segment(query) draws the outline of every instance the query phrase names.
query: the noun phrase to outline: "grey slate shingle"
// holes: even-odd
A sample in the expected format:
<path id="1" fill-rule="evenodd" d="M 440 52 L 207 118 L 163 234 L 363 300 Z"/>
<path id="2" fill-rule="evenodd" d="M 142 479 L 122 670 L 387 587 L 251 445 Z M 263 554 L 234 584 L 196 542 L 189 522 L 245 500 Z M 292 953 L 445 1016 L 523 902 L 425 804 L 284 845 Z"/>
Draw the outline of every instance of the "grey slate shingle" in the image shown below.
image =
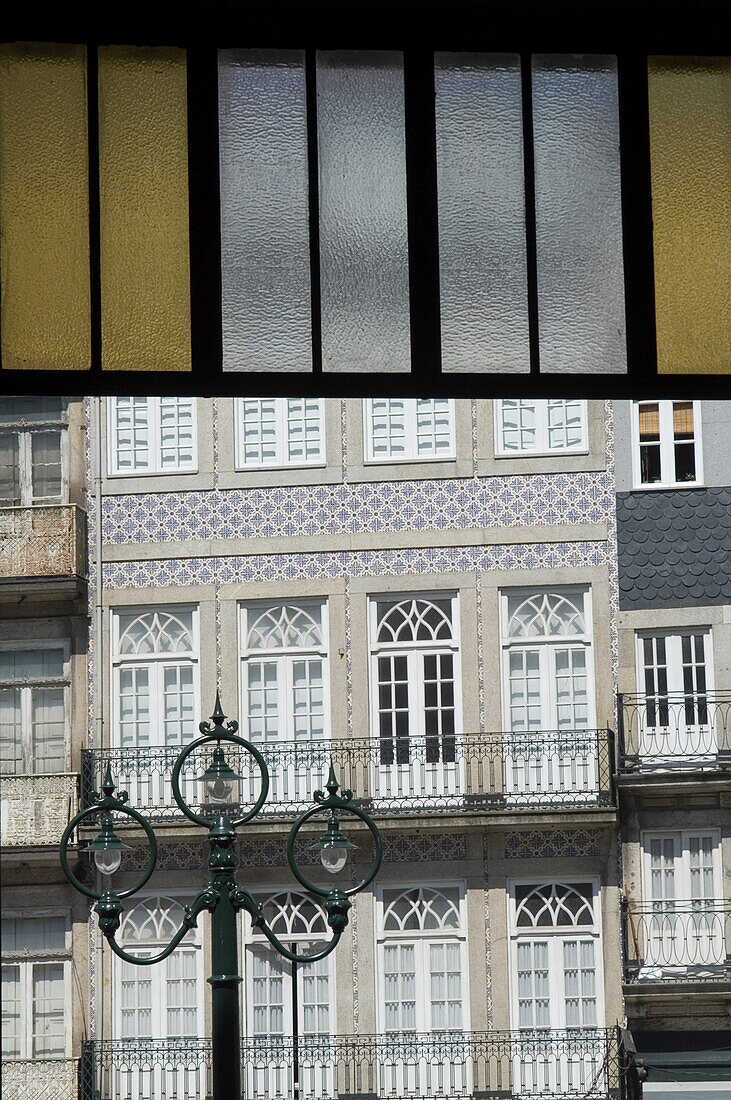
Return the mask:
<path id="1" fill-rule="evenodd" d="M 637 609 L 666 606 L 705 605 L 731 602 L 731 487 L 712 487 L 704 489 L 691 489 L 644 491 L 617 494 L 618 548 L 620 600 L 620 609 Z"/>

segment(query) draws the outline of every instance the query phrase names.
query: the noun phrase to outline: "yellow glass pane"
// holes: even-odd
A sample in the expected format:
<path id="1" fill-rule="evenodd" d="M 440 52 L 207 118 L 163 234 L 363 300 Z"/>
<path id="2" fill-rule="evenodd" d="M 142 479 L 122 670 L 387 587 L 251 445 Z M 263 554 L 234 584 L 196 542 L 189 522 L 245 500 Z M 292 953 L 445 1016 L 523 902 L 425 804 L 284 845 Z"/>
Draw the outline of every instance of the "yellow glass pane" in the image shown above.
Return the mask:
<path id="1" fill-rule="evenodd" d="M 88 149 L 85 47 L 78 45 L 13 44 L 0 46 L 0 229 L 2 244 L 2 362 L 5 369 L 89 369 L 91 362 L 89 244 Z"/>
<path id="2" fill-rule="evenodd" d="M 99 120 L 102 334 L 102 365 L 104 369 L 187 371 L 191 369 L 186 56 L 183 49 L 115 46 L 99 49 Z"/>
<path id="3" fill-rule="evenodd" d="M 731 175 L 731 62 L 728 58 L 652 57 L 648 67 L 658 367 L 660 373 L 724 373 L 731 370 L 731 272 L 729 179 Z"/>

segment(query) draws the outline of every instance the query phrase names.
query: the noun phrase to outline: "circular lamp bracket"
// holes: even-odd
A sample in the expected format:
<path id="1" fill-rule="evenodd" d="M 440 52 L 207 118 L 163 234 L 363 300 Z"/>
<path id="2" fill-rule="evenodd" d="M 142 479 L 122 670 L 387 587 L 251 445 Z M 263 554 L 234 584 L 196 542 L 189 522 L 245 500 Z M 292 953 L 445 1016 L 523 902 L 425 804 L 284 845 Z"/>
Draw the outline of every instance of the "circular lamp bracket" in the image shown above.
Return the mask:
<path id="1" fill-rule="evenodd" d="M 345 812 L 353 815 L 365 823 L 374 839 L 376 852 L 373 864 L 369 872 L 359 884 L 343 891 L 346 896 L 354 895 L 363 889 L 373 880 L 379 869 L 383 854 L 382 841 L 375 823 L 366 812 L 355 806 L 342 804 L 345 800 L 338 799 L 338 805 L 330 805 L 330 799 L 326 799 L 323 803 L 312 808 L 304 813 L 293 825 L 288 838 L 286 853 L 289 866 L 296 879 L 309 891 L 323 897 L 327 897 L 333 889 L 332 885 L 328 888 L 320 887 L 310 882 L 297 866 L 294 853 L 294 845 L 297 835 L 304 824 L 318 813 L 330 813 L 334 811 L 338 814 Z"/>
<path id="2" fill-rule="evenodd" d="M 64 873 L 71 883 L 83 894 L 99 901 L 104 895 L 83 885 L 70 869 L 67 856 L 67 847 L 74 829 L 85 819 L 101 812 L 119 812 L 132 818 L 144 829 L 150 844 L 150 854 L 147 865 L 141 878 L 132 887 L 116 892 L 117 898 L 124 898 L 133 894 L 146 884 L 155 869 L 158 851 L 157 840 L 150 824 L 139 812 L 125 805 L 118 799 L 113 799 L 113 806 L 99 804 L 83 810 L 70 821 L 63 833 L 60 844 L 60 860 Z"/>
<path id="3" fill-rule="evenodd" d="M 269 788 L 269 772 L 263 756 L 252 743 L 232 732 L 217 729 L 214 733 L 206 733 L 185 747 L 178 757 L 173 770 L 171 780 L 173 795 L 182 812 L 192 821 L 209 829 L 211 825 L 211 817 L 207 818 L 195 813 L 183 799 L 180 789 L 179 779 L 182 766 L 189 755 L 198 748 L 206 744 L 223 741 L 239 744 L 252 756 L 258 765 L 261 777 L 261 791 L 252 809 L 245 814 L 232 820 L 232 826 L 237 827 L 244 824 L 256 816 L 267 799 Z M 207 724 L 201 723 L 201 729 L 205 729 Z M 226 810 L 222 805 L 222 813 Z"/>

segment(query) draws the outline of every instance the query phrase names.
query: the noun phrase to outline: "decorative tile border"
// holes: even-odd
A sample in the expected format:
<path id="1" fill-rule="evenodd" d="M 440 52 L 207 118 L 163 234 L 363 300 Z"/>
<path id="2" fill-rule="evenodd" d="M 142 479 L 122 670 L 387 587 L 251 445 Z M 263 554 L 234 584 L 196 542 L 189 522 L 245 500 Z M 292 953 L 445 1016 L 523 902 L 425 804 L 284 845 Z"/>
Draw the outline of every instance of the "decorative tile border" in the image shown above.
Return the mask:
<path id="1" fill-rule="evenodd" d="M 454 833 L 452 834 L 420 835 L 416 836 L 406 834 L 395 837 L 384 837 L 384 862 L 419 862 L 460 861 L 466 859 L 466 835 Z"/>
<path id="2" fill-rule="evenodd" d="M 601 852 L 601 834 L 598 830 L 584 829 L 568 829 L 564 830 L 537 830 L 507 833 L 505 839 L 505 859 L 550 858 L 573 858 L 585 856 L 598 857 Z"/>
<path id="3" fill-rule="evenodd" d="M 125 544 L 255 537 L 264 538 L 303 535 L 466 529 L 537 524 L 555 525 L 605 521 L 614 508 L 614 473 L 598 472 L 517 475 L 489 478 L 390 481 L 365 483 L 136 494 L 108 497 L 103 501 L 103 535 L 106 544 Z"/>

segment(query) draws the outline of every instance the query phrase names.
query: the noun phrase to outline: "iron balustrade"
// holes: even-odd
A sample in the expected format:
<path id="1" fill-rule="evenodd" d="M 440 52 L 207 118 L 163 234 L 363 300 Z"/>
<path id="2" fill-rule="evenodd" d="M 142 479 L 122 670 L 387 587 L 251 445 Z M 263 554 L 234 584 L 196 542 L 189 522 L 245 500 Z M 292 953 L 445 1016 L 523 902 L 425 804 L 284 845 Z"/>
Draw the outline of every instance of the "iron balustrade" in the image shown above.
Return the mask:
<path id="1" fill-rule="evenodd" d="M 646 981 L 726 981 L 731 979 L 731 901 L 711 899 L 678 899 L 635 903 L 632 899 L 622 898 L 622 927 L 625 963 L 625 982 L 632 983 Z"/>
<path id="2" fill-rule="evenodd" d="M 618 734 L 619 770 L 623 772 L 642 770 L 672 770 L 686 768 L 731 768 L 731 693 L 707 692 L 703 693 L 618 694 Z"/>
<path id="3" fill-rule="evenodd" d="M 613 731 L 596 729 L 579 731 L 543 731 L 536 733 L 487 733 L 444 738 L 417 736 L 397 740 L 332 740 L 259 743 L 270 772 L 270 794 L 260 816 L 286 817 L 311 805 L 313 792 L 323 787 L 332 760 L 344 786 L 359 792 L 360 800 L 372 814 L 407 814 L 522 809 L 606 805 L 613 804 L 612 769 L 615 752 Z M 178 815 L 170 788 L 170 774 L 180 746 L 159 747 L 95 749 L 82 750 L 82 806 L 90 805 L 92 792 L 99 789 L 108 762 L 122 789 L 128 790 L 131 804 L 156 821 Z M 209 763 L 210 754 L 194 753 L 186 760 L 180 784 L 192 807 L 197 805 L 196 779 Z M 244 797 L 254 801 L 259 779 L 246 753 L 231 751 L 232 766 L 244 777 Z"/>
<path id="4" fill-rule="evenodd" d="M 500 1098 L 539 1096 L 545 1100 L 601 1100 L 630 1099 L 631 1056 L 624 1050 L 618 1029 L 578 1029 L 574 1031 L 495 1031 L 475 1033 L 405 1034 L 316 1037 L 300 1036 L 298 1048 L 301 1095 L 311 1100 L 366 1100 L 496 1100 Z M 211 1046 L 209 1039 L 183 1038 L 166 1040 L 125 1039 L 83 1042 L 78 1100 L 206 1100 L 210 1089 Z M 242 1096 L 248 1100 L 288 1100 L 292 1095 L 292 1042 L 290 1036 L 269 1036 L 242 1040 Z"/>

